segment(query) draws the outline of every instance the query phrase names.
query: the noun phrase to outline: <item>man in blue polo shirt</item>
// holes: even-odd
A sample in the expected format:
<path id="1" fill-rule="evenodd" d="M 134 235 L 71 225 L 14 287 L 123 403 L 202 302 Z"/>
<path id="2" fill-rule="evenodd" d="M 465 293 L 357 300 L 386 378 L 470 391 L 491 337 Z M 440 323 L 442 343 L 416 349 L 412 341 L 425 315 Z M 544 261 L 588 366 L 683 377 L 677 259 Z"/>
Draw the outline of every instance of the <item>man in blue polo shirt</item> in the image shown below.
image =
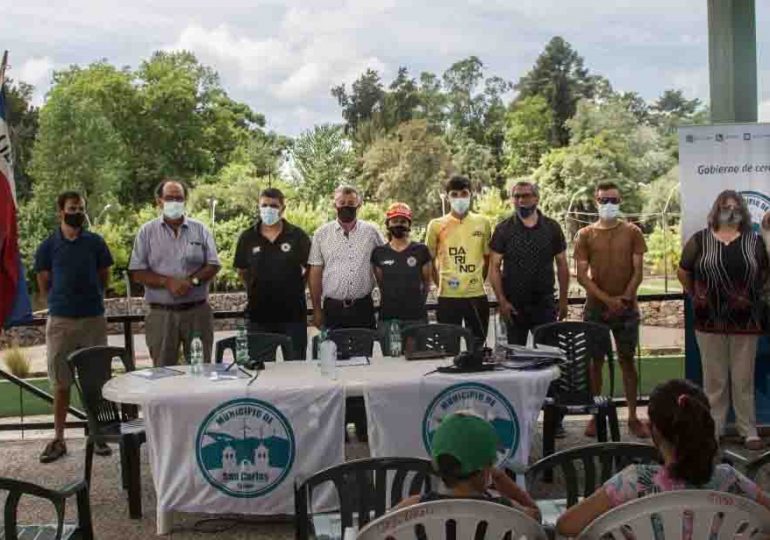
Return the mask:
<path id="1" fill-rule="evenodd" d="M 113 260 L 108 248 L 101 236 L 83 229 L 85 218 L 85 200 L 78 192 L 71 191 L 60 194 L 57 201 L 60 225 L 38 248 L 35 259 L 35 268 L 40 293 L 47 294 L 49 315 L 46 327 L 46 340 L 49 378 L 54 395 L 54 421 L 55 437 L 46 446 L 39 459 L 44 463 L 55 461 L 67 452 L 64 440 L 64 430 L 72 382 L 72 374 L 67 362 L 68 355 L 80 348 L 107 344 L 107 330 L 103 298 Z M 95 450 L 98 455 L 110 455 L 110 449 L 104 443 L 98 443 Z"/>

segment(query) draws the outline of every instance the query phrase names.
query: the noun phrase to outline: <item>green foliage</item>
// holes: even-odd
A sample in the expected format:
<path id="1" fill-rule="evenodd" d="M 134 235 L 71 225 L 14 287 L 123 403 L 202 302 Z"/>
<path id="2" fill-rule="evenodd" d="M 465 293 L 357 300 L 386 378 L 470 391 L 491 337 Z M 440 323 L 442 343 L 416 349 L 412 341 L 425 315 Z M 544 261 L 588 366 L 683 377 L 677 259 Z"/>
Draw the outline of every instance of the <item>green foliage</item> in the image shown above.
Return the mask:
<path id="1" fill-rule="evenodd" d="M 351 179 L 354 162 L 354 156 L 350 143 L 344 134 L 342 126 L 324 124 L 304 132 L 295 140 L 290 152 L 293 178 L 295 184 L 302 199 L 314 203 L 319 203 L 329 197 L 337 186 Z"/>
<path id="2" fill-rule="evenodd" d="M 489 188 L 482 191 L 475 199 L 474 207 L 475 211 L 489 219 L 493 227 L 497 224 L 511 215 L 512 210 L 504 199 L 500 190 L 495 188 Z"/>
<path id="3" fill-rule="evenodd" d="M 670 226 L 666 229 L 659 223 L 650 235 L 646 238 L 648 250 L 645 260 L 656 274 L 663 274 L 667 268 L 669 273 L 675 273 L 678 267 L 682 249 L 681 242 L 681 231 L 679 226 Z"/>
<path id="4" fill-rule="evenodd" d="M 216 243 L 218 255 L 222 266 L 216 277 L 216 281 L 215 285 L 217 290 L 233 290 L 241 288 L 241 281 L 236 270 L 233 266 L 235 251 L 240 234 L 254 223 L 253 217 L 246 215 L 241 215 L 225 221 L 217 221 L 213 231 Z M 205 222 L 205 218 L 199 215 L 199 218 Z"/>
<path id="5" fill-rule="evenodd" d="M 512 176 L 520 176 L 530 174 L 539 165 L 541 157 L 551 148 L 550 139 L 550 133 L 553 122 L 553 114 L 546 99 L 539 95 L 534 95 L 513 103 L 505 119 L 506 124 L 505 135 L 505 150 L 506 172 Z"/>
<path id="6" fill-rule="evenodd" d="M 286 209 L 284 215 L 285 219 L 304 230 L 309 235 L 312 237 L 313 233 L 322 225 L 333 218 L 333 213 L 331 204 L 314 206 L 304 202 L 300 202 L 296 204 L 289 204 Z"/>
<path id="7" fill-rule="evenodd" d="M 129 176 L 127 164 L 123 158 L 126 149 L 117 131 L 95 101 L 80 98 L 64 87 L 55 87 L 40 114 L 40 128 L 33 152 L 30 170 L 35 179 L 33 194 L 42 201 L 51 201 L 64 189 L 76 189 L 84 194 L 90 207 L 99 208 L 108 202 L 114 200 L 114 195 Z"/>
<path id="8" fill-rule="evenodd" d="M 662 213 L 665 209 L 667 214 L 672 214 L 676 217 L 680 212 L 679 167 L 676 165 L 663 175 L 654 180 L 648 185 L 644 187 L 643 196 L 644 200 L 643 213 L 648 214 Z"/>
<path id="9" fill-rule="evenodd" d="M 378 202 L 388 203 L 396 201 L 405 202 L 412 208 L 415 222 L 421 223 L 426 221 L 436 214 L 440 202 L 439 193 L 442 181 L 447 177 L 451 166 L 449 152 L 441 138 L 433 133 L 427 121 L 423 120 L 415 120 L 401 124 L 395 133 L 378 139 L 366 152 L 363 157 L 362 185 L 368 199 Z"/>
<path id="10" fill-rule="evenodd" d="M 34 88 L 29 84 L 22 82 L 15 83 L 10 79 L 6 79 L 6 112 L 14 163 L 14 175 L 16 187 L 17 198 L 24 201 L 29 197 L 31 190 L 31 179 L 29 175 L 29 165 L 32 149 L 38 128 L 38 108 L 32 105 L 32 99 Z"/>
<path id="11" fill-rule="evenodd" d="M 19 247 L 22 259 L 27 276 L 27 282 L 30 287 L 36 286 L 34 270 L 34 262 L 36 250 L 42 241 L 50 235 L 57 223 L 55 205 L 55 201 L 48 201 L 44 204 L 35 198 L 20 202 L 17 213 L 17 219 L 19 231 Z"/>
<path id="12" fill-rule="evenodd" d="M 474 140 L 463 130 L 451 130 L 446 134 L 445 139 L 451 153 L 452 169 L 467 176 L 476 187 L 498 185 L 497 168 L 497 162 L 491 148 Z"/>
<path id="13" fill-rule="evenodd" d="M 521 78 L 514 88 L 518 91 L 517 101 L 533 96 L 542 96 L 547 102 L 552 112 L 552 123 L 550 133 L 550 141 L 553 146 L 563 146 L 569 142 L 569 131 L 565 122 L 575 114 L 578 101 L 584 97 L 593 97 L 597 79 L 589 75 L 588 69 L 585 68 L 583 59 L 562 37 L 556 36 L 550 40 L 530 71 Z"/>

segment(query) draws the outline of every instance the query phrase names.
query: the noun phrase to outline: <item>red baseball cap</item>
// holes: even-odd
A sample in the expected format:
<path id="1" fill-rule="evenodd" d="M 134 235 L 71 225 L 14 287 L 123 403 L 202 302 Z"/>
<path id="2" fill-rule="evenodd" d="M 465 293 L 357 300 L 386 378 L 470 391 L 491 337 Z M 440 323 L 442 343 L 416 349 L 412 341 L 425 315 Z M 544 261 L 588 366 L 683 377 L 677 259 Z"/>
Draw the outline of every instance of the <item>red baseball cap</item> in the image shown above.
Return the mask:
<path id="1" fill-rule="evenodd" d="M 411 223 L 412 219 L 412 212 L 409 206 L 404 203 L 397 202 L 390 205 L 386 213 L 386 221 L 396 217 L 400 217 L 405 218 Z"/>

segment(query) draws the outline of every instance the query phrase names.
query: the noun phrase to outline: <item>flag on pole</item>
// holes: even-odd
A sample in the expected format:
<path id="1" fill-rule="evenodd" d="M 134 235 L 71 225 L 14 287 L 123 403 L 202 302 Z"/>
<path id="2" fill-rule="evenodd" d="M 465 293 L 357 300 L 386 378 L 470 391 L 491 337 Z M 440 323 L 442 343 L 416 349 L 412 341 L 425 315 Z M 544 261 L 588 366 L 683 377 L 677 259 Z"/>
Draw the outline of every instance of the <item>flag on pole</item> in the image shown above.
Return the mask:
<path id="1" fill-rule="evenodd" d="M 24 269 L 21 260 L 18 242 L 18 232 L 13 161 L 9 126 L 7 120 L 5 85 L 0 72 L 0 124 L 0 329 L 31 319 L 31 306 L 27 291 Z"/>

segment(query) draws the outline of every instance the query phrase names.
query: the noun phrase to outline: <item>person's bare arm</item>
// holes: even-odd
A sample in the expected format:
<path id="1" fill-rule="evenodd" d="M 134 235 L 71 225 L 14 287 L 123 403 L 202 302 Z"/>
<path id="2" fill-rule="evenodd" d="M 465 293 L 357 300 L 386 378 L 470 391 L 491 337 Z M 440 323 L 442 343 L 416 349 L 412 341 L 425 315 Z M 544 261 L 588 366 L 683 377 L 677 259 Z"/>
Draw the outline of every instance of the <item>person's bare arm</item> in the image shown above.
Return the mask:
<path id="1" fill-rule="evenodd" d="M 499 305 L 498 310 L 501 316 L 505 318 L 510 318 L 513 309 L 512 305 L 505 295 L 502 282 L 501 266 L 503 255 L 491 250 L 489 264 L 489 281 L 494 291 Z"/>
<path id="2" fill-rule="evenodd" d="M 210 264 L 206 264 L 200 269 L 192 274 L 190 277 L 196 277 L 203 282 L 209 281 L 220 271 L 220 266 Z"/>
<path id="3" fill-rule="evenodd" d="M 376 266 L 372 265 L 372 270 L 379 288 L 382 289 L 383 278 L 383 274 L 382 269 Z"/>
<path id="4" fill-rule="evenodd" d="M 188 292 L 191 287 L 190 281 L 185 278 L 177 278 L 170 276 L 165 276 L 154 272 L 150 270 L 134 270 L 129 272 L 131 280 L 146 287 L 158 289 L 167 289 L 173 296 L 182 296 Z"/>
<path id="5" fill-rule="evenodd" d="M 247 281 L 248 277 L 248 272 L 247 270 L 242 268 L 238 268 L 237 270 L 239 277 L 244 285 L 248 285 Z"/>
<path id="6" fill-rule="evenodd" d="M 422 267 L 423 295 L 423 303 L 427 302 L 427 298 L 432 287 L 433 281 L 433 266 L 431 262 L 426 262 Z"/>
<path id="7" fill-rule="evenodd" d="M 576 261 L 577 271 L 577 280 L 584 288 L 588 294 L 597 298 L 615 312 L 623 308 L 620 297 L 612 297 L 599 288 L 591 278 L 588 273 L 589 268 L 589 264 L 588 260 L 577 259 Z"/>
<path id="8" fill-rule="evenodd" d="M 555 260 L 557 271 L 557 277 L 559 285 L 559 319 L 562 320 L 566 319 L 568 315 L 568 301 L 570 274 L 566 251 L 563 251 L 555 256 Z"/>
<path id="9" fill-rule="evenodd" d="M 98 269 L 98 277 L 101 283 L 103 290 L 107 291 L 106 290 L 109 284 L 110 276 L 110 267 L 105 267 Z"/>
<path id="10" fill-rule="evenodd" d="M 566 510 L 558 520 L 556 526 L 558 533 L 565 537 L 575 537 L 587 527 L 594 520 L 611 509 L 611 502 L 602 486 L 596 492 L 570 508 Z"/>
<path id="11" fill-rule="evenodd" d="M 490 255 L 486 253 L 483 257 L 483 270 L 482 268 L 484 282 L 485 281 L 486 281 L 488 275 L 490 263 Z"/>
<path id="12" fill-rule="evenodd" d="M 420 503 L 421 495 L 414 495 L 404 499 L 390 510 L 395 511 L 404 508 Z"/>
<path id="13" fill-rule="evenodd" d="M 308 284 L 310 291 L 313 313 L 313 324 L 320 329 L 323 325 L 322 298 L 322 286 L 323 266 L 311 265 L 308 272 Z"/>
<path id="14" fill-rule="evenodd" d="M 49 290 L 51 274 L 50 271 L 45 270 L 37 273 L 36 278 L 39 291 L 43 295 L 47 295 Z"/>
<path id="15" fill-rule="evenodd" d="M 519 486 L 502 470 L 495 468 L 493 471 L 492 478 L 495 490 L 505 497 L 524 507 L 526 513 L 538 521 L 541 519 L 539 508 L 535 502 L 528 493 Z"/>
<path id="16" fill-rule="evenodd" d="M 693 286 L 693 278 L 692 273 L 680 267 L 677 270 L 677 277 L 682 286 L 685 293 L 692 296 Z"/>
<path id="17" fill-rule="evenodd" d="M 634 253 L 632 258 L 633 272 L 632 276 L 624 292 L 623 298 L 628 301 L 632 301 L 636 298 L 638 289 L 643 280 L 643 254 L 638 254 Z"/>

